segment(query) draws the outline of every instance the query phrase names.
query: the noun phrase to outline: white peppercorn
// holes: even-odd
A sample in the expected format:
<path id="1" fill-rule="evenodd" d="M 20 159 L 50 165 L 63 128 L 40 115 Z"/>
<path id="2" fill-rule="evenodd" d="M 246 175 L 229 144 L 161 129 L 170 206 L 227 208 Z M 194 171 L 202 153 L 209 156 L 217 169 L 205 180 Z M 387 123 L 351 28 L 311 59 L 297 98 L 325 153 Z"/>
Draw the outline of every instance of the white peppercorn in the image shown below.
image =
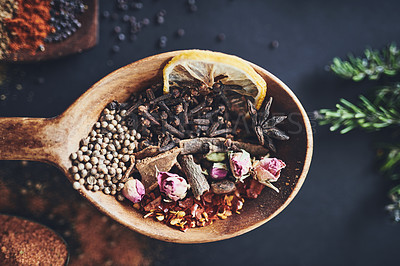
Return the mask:
<path id="1" fill-rule="evenodd" d="M 83 170 L 85 167 L 86 166 L 82 163 L 79 163 L 78 166 L 77 165 L 79 171 Z"/>
<path id="2" fill-rule="evenodd" d="M 103 128 L 107 128 L 108 124 L 106 121 L 105 121 L 101 122 L 102 129 Z"/>
<path id="3" fill-rule="evenodd" d="M 80 174 L 82 177 L 86 177 L 88 173 L 89 172 L 85 169 L 83 169 L 80 173 Z"/>
<path id="4" fill-rule="evenodd" d="M 88 161 L 85 165 L 85 167 L 88 171 L 89 170 L 93 168 L 93 165 L 89 162 Z"/>
<path id="5" fill-rule="evenodd" d="M 96 143 L 94 147 L 95 151 L 102 149 L 101 148 L 100 144 L 98 143 Z"/>
<path id="6" fill-rule="evenodd" d="M 110 168 L 108 171 L 109 175 L 114 176 L 116 173 L 116 169 L 114 168 Z"/>
<path id="7" fill-rule="evenodd" d="M 135 145 L 136 144 L 133 143 L 129 144 L 128 149 L 128 150 L 132 150 L 132 152 L 135 148 Z"/>
<path id="8" fill-rule="evenodd" d="M 105 187 L 103 191 L 103 192 L 108 195 L 112 192 L 111 191 L 109 187 Z"/>
<path id="9" fill-rule="evenodd" d="M 121 110 L 120 113 L 121 116 L 125 116 L 127 111 L 125 110 Z"/>
<path id="10" fill-rule="evenodd" d="M 82 177 L 81 180 L 80 178 L 78 182 L 82 185 L 86 184 L 85 183 L 85 181 Z"/>
<path id="11" fill-rule="evenodd" d="M 118 183 L 117 190 L 119 191 L 123 189 L 124 187 L 124 183 Z"/>
<path id="12" fill-rule="evenodd" d="M 84 160 L 84 159 L 83 155 L 78 154 L 77 156 L 77 160 L 81 162 L 85 161 Z"/>
<path id="13" fill-rule="evenodd" d="M 90 172 L 93 176 L 94 175 L 97 174 L 97 169 L 96 168 L 92 168 Z"/>
<path id="14" fill-rule="evenodd" d="M 122 160 L 121 158 L 122 162 L 128 162 L 130 160 L 130 156 L 128 155 L 123 155 Z"/>
<path id="15" fill-rule="evenodd" d="M 95 177 L 91 176 L 89 176 L 88 178 L 87 176 L 86 182 L 90 185 L 92 185 L 96 184 L 97 181 Z"/>
<path id="16" fill-rule="evenodd" d="M 89 185 L 91 184 L 87 185 L 86 187 L 88 190 L 92 190 L 93 189 L 93 185 Z"/>
<path id="17" fill-rule="evenodd" d="M 76 166 L 72 166 L 70 169 L 71 173 L 74 174 L 78 172 L 78 167 Z"/>
<path id="18" fill-rule="evenodd" d="M 96 122 L 95 125 L 96 128 L 100 128 L 101 127 L 101 123 L 100 122 Z"/>
<path id="19" fill-rule="evenodd" d="M 76 160 L 77 158 L 77 153 L 71 153 L 70 158 L 72 160 Z"/>
<path id="20" fill-rule="evenodd" d="M 100 186 L 104 186 L 104 179 L 98 179 L 97 182 L 98 185 Z"/>
<path id="21" fill-rule="evenodd" d="M 80 189 L 81 185 L 79 182 L 74 182 L 73 184 L 73 188 L 76 190 Z"/>
<path id="22" fill-rule="evenodd" d="M 78 181 L 81 177 L 79 174 L 80 173 L 76 173 L 75 175 L 74 173 L 74 180 Z"/>
<path id="23" fill-rule="evenodd" d="M 107 108 L 106 107 L 103 111 L 103 114 L 108 115 L 106 114 L 110 114 L 110 110 Z"/>
<path id="24" fill-rule="evenodd" d="M 112 195 L 116 195 L 116 190 L 112 190 L 110 194 Z"/>
<path id="25" fill-rule="evenodd" d="M 111 151 L 115 151 L 115 146 L 113 144 L 109 144 L 107 147 L 108 150 Z"/>
<path id="26" fill-rule="evenodd" d="M 115 126 L 112 124 L 108 124 L 107 129 L 111 131 L 115 129 Z M 114 120 L 113 119 L 113 121 L 114 121 Z"/>
<path id="27" fill-rule="evenodd" d="M 91 157 L 91 158 L 90 162 L 95 165 L 98 164 L 98 160 L 99 161 L 97 157 Z"/>
<path id="28" fill-rule="evenodd" d="M 128 153 L 129 149 L 128 151 L 128 148 L 125 147 L 121 149 L 121 152 L 124 154 Z M 118 159 L 121 159 L 123 155 L 122 154 L 118 154 L 121 155 L 121 158 Z"/>
<path id="29" fill-rule="evenodd" d="M 90 156 L 86 155 L 83 156 L 83 161 L 86 162 L 88 162 L 90 160 Z"/>
<path id="30" fill-rule="evenodd" d="M 93 191 L 97 191 L 101 188 L 97 185 L 94 185 L 93 187 Z"/>

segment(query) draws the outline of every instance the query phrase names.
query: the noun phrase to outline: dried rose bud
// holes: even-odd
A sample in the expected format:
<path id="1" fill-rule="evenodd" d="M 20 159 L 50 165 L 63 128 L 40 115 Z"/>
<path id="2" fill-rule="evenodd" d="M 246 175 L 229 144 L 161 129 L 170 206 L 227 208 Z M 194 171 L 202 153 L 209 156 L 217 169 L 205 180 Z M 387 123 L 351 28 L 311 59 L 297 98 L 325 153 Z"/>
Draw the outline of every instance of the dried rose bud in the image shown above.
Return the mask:
<path id="1" fill-rule="evenodd" d="M 219 180 L 223 179 L 227 176 L 228 170 L 226 164 L 222 163 L 214 163 L 211 170 L 210 174 L 211 178 L 215 180 Z"/>
<path id="2" fill-rule="evenodd" d="M 252 165 L 250 155 L 247 151 L 243 150 L 242 150 L 238 152 L 230 152 L 229 154 L 229 158 L 231 170 L 233 175 L 236 179 L 237 182 L 239 180 L 242 181 L 247 177 L 248 177 L 249 171 Z"/>
<path id="3" fill-rule="evenodd" d="M 276 158 L 270 158 L 266 157 L 262 159 L 262 160 L 254 162 L 253 167 L 256 174 L 256 179 L 260 182 L 262 183 L 264 181 L 274 182 L 278 180 L 280 176 L 281 171 L 286 165 L 283 161 Z"/>
<path id="4" fill-rule="evenodd" d="M 161 192 L 165 194 L 167 197 L 174 201 L 176 201 L 185 198 L 187 192 L 188 186 L 188 185 L 185 179 L 176 174 L 171 173 L 167 172 L 158 172 L 157 177 L 159 187 Z"/>
<path id="5" fill-rule="evenodd" d="M 126 198 L 134 203 L 136 203 L 140 202 L 143 197 L 145 193 L 145 189 L 143 185 L 139 180 L 135 179 L 131 179 L 126 182 L 122 191 L 123 194 Z"/>

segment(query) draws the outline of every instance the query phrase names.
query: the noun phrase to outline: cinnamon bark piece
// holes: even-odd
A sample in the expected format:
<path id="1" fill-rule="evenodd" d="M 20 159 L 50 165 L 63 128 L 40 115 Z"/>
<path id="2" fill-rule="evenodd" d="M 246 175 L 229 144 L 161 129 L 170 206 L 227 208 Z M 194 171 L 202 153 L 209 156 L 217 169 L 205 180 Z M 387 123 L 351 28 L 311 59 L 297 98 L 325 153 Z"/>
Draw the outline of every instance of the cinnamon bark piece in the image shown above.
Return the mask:
<path id="1" fill-rule="evenodd" d="M 200 200 L 200 196 L 205 192 L 210 190 L 210 186 L 207 181 L 206 178 L 202 172 L 201 166 L 195 163 L 192 155 L 181 155 L 179 156 L 178 157 L 178 161 L 183 171 L 184 172 L 191 187 L 193 194 L 196 199 Z"/>
<path id="2" fill-rule="evenodd" d="M 146 190 L 146 191 L 150 191 L 157 185 L 156 170 L 156 166 L 159 171 L 168 172 L 174 165 L 177 161 L 177 157 L 182 149 L 177 147 L 173 149 L 166 152 L 161 153 L 153 157 L 148 157 L 136 162 L 136 167 L 140 174 L 142 179 L 141 183 L 142 182 Z"/>
<path id="3" fill-rule="evenodd" d="M 220 138 L 212 138 L 202 137 L 204 138 L 185 139 L 180 141 L 179 145 L 182 149 L 182 154 L 194 154 L 198 153 L 221 152 L 226 152 L 229 146 L 245 150 L 253 156 L 262 156 L 266 155 L 269 151 L 268 149 L 260 145 L 235 141 L 219 137 Z"/>

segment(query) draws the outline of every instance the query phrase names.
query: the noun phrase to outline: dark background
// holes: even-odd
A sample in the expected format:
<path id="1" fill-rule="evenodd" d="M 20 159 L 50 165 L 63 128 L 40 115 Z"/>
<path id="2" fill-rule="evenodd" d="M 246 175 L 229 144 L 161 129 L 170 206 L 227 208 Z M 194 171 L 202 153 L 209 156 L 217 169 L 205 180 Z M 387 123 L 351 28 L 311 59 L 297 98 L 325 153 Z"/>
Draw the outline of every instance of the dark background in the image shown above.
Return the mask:
<path id="1" fill-rule="evenodd" d="M 400 2 L 396 0 L 388 1 L 252 1 L 234 0 L 196 1 L 197 12 L 189 12 L 187 1 L 157 1 L 143 0 L 143 10 L 127 12 L 139 18 L 149 17 L 152 24 L 138 33 L 136 41 L 117 41 L 113 29 L 117 24 L 125 29 L 121 20 L 123 12 L 117 12 L 120 16 L 117 21 L 101 18 L 104 11 L 115 12 L 115 1 L 100 1 L 100 38 L 97 46 L 80 54 L 42 63 L 7 65 L 10 81 L 0 87 L 0 94 L 5 95 L 0 102 L 0 116 L 52 117 L 61 113 L 95 82 L 114 70 L 136 60 L 161 52 L 193 48 L 208 49 L 237 55 L 266 69 L 278 77 L 290 87 L 300 100 L 308 113 L 321 108 L 333 108 L 341 97 L 356 102 L 357 96 L 378 83 L 368 81 L 355 84 L 341 79 L 326 70 L 333 57 L 338 56 L 344 58 L 349 51 L 360 56 L 366 47 L 381 48 L 393 41 L 400 43 L 400 28 L 399 24 Z M 314 155 L 308 176 L 302 188 L 292 203 L 274 219 L 257 229 L 236 238 L 215 243 L 191 245 L 174 244 L 151 240 L 146 255 L 152 257 L 152 247 L 157 247 L 159 254 L 150 260 L 155 265 L 398 265 L 400 226 L 392 223 L 384 208 L 389 202 L 387 193 L 391 186 L 390 182 L 380 176 L 376 168 L 373 142 L 378 136 L 358 131 L 354 131 L 345 135 L 329 132 L 329 128 L 317 126 L 311 116 L 314 132 Z M 166 9 L 165 23 L 157 25 L 155 15 L 162 9 Z M 166 48 L 157 47 L 161 35 L 168 37 Z M 14 162 L 1 162 L 2 169 L 15 167 Z M 185 29 L 185 35 L 179 39 L 175 32 L 180 28 Z M 111 49 L 116 43 L 121 47 L 120 52 L 114 54 Z M 218 41 L 217 36 L 222 32 L 227 37 L 222 41 Z M 279 41 L 279 47 L 272 48 L 272 41 Z M 49 168 L 43 166 L 43 172 Z"/>

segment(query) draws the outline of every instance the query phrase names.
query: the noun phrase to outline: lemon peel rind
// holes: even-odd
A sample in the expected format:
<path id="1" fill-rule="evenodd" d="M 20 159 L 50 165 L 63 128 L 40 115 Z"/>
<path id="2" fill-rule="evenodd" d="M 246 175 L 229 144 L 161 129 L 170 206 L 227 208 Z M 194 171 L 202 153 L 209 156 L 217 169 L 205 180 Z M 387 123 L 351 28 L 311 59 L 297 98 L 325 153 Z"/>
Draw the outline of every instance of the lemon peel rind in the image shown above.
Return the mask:
<path id="1" fill-rule="evenodd" d="M 169 90 L 169 74 L 173 69 L 179 62 L 188 61 L 197 61 L 204 62 L 212 64 L 222 64 L 239 69 L 255 84 L 258 90 L 257 96 L 255 98 L 255 106 L 258 110 L 260 108 L 264 100 L 266 94 L 267 86 L 265 81 L 254 69 L 248 62 L 236 56 L 207 50 L 198 50 L 195 49 L 183 51 L 179 54 L 175 56 L 167 63 L 163 69 L 163 92 L 168 94 Z"/>

